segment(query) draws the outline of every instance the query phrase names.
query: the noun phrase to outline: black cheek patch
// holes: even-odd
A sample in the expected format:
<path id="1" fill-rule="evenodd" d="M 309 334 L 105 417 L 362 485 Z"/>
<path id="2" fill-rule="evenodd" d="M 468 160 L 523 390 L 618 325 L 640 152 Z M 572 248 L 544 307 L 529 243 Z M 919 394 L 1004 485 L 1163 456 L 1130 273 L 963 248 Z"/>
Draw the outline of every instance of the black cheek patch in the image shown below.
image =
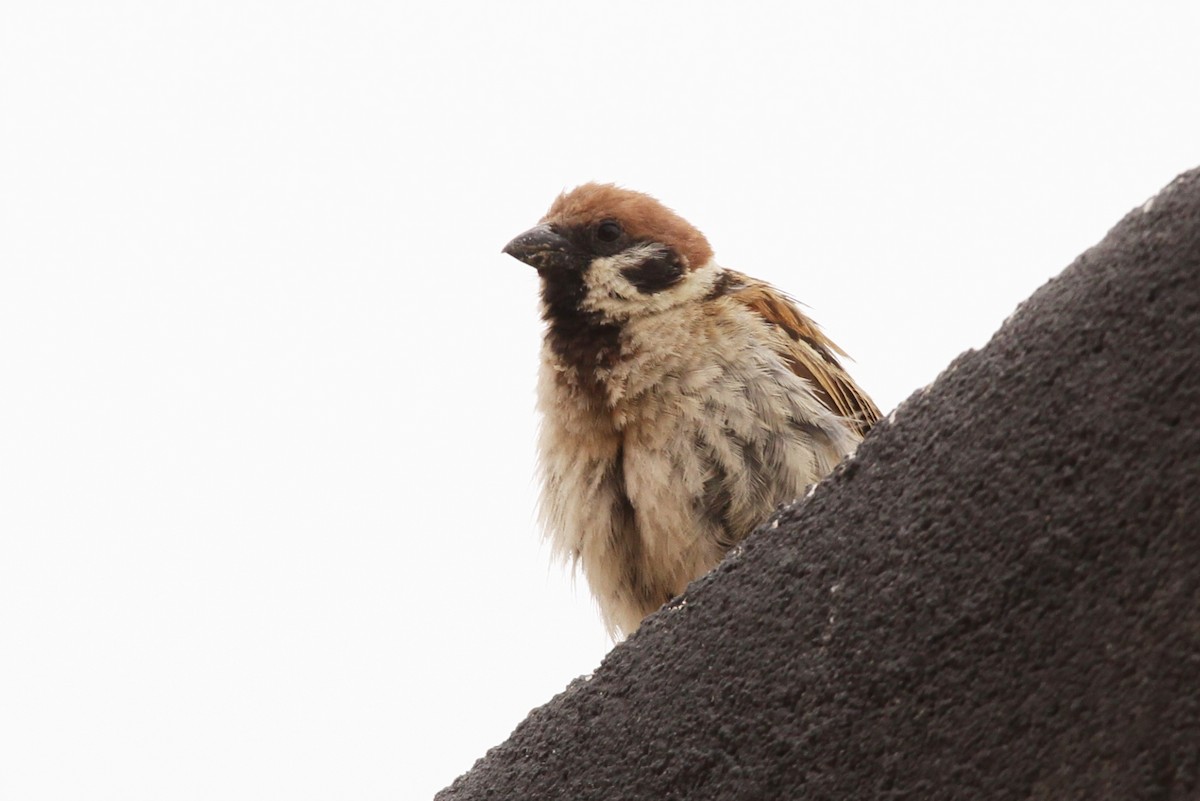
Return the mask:
<path id="1" fill-rule="evenodd" d="M 622 270 L 622 275 L 643 294 L 653 294 L 664 290 L 679 282 L 685 273 L 685 268 L 678 256 L 673 251 L 654 256 L 639 264 Z"/>

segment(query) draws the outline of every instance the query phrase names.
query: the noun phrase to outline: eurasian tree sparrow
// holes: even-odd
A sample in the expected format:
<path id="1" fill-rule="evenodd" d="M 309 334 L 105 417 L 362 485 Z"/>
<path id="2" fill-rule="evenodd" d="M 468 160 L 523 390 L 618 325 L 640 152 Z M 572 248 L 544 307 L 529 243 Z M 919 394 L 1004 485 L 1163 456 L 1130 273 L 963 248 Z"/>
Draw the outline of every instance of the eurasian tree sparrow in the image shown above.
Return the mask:
<path id="1" fill-rule="evenodd" d="M 541 279 L 541 313 L 546 324 L 537 400 L 542 417 L 539 448 L 542 489 L 540 515 L 555 553 L 581 565 L 611 635 L 630 635 L 645 616 L 682 591 L 691 580 L 710 570 L 781 503 L 796 499 L 853 451 L 880 412 L 838 363 L 839 348 L 783 294 L 764 283 L 718 265 L 705 235 L 651 196 L 594 182 L 560 195 L 537 226 L 513 239 L 503 251 L 536 268 Z"/>

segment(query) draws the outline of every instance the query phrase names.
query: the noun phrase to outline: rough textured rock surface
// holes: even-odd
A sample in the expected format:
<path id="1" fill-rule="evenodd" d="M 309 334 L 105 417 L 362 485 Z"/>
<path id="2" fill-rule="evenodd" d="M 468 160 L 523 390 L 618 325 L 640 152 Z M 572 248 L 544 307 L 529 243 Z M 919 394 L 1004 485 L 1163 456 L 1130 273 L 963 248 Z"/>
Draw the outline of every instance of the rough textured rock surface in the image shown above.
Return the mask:
<path id="1" fill-rule="evenodd" d="M 932 386 L 910 398 L 813 496 L 791 507 L 609 655 L 592 677 L 574 682 L 437 797 L 441 801 L 476 799 L 1200 799 L 1200 170 L 1182 176 L 1022 305 L 985 348 L 959 357 Z"/>

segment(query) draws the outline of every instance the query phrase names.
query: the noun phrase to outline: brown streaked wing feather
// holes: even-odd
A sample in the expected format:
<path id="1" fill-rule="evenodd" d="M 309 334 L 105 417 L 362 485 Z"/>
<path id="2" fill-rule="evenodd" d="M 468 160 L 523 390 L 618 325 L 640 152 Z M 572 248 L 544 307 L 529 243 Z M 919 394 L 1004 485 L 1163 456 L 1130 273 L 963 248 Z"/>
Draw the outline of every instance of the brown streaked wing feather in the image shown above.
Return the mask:
<path id="1" fill-rule="evenodd" d="M 881 417 L 879 410 L 842 367 L 835 354 L 843 356 L 847 355 L 834 343 L 784 295 L 765 283 L 728 270 L 737 280 L 738 286 L 729 295 L 784 331 L 790 339 L 788 351 L 782 354 L 797 375 L 809 381 L 816 391 L 817 398 L 832 412 L 848 419 L 863 436 Z"/>

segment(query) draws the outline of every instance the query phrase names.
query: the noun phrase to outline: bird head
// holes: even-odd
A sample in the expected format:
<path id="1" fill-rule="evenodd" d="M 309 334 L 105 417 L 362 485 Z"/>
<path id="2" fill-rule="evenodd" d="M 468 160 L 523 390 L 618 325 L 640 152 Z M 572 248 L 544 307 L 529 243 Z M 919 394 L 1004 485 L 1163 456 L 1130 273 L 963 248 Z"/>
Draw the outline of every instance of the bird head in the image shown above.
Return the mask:
<path id="1" fill-rule="evenodd" d="M 558 197 L 538 225 L 514 238 L 502 251 L 537 269 L 542 281 L 547 317 L 585 314 L 613 324 L 667 308 L 706 293 L 713 277 L 712 250 L 702 233 L 670 209 L 648 195 L 607 184 L 588 183 Z"/>

